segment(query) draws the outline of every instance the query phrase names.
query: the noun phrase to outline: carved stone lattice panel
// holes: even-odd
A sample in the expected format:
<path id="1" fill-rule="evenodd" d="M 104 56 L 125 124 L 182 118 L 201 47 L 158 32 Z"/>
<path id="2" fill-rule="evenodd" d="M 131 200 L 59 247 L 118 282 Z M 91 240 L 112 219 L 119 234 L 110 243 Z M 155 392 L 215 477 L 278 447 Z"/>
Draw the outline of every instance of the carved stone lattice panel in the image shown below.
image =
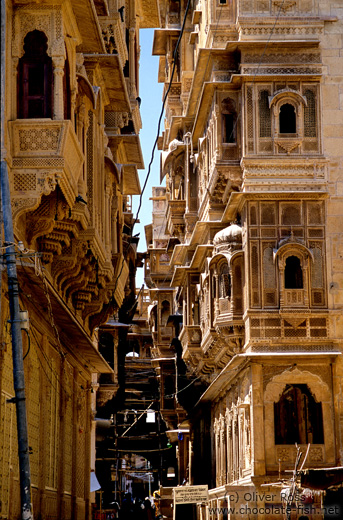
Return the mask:
<path id="1" fill-rule="evenodd" d="M 295 53 L 271 53 L 266 53 L 262 56 L 256 53 L 243 53 L 242 60 L 242 64 L 259 64 L 260 62 L 264 64 L 268 63 L 270 64 L 274 63 L 277 64 L 281 63 L 286 64 L 290 63 L 295 64 L 305 64 L 314 63 L 316 64 L 321 63 L 321 56 L 320 52 L 315 52 L 311 51 L 307 52 L 300 51 Z"/>
<path id="2" fill-rule="evenodd" d="M 24 53 L 24 40 L 27 34 L 34 30 L 38 30 L 44 32 L 48 40 L 48 47 L 47 52 L 49 56 L 64 56 L 65 50 L 63 35 L 62 5 L 53 5 L 38 3 L 30 3 L 16 6 L 13 19 L 12 44 L 12 57 L 21 57 Z"/>
<path id="3" fill-rule="evenodd" d="M 297 452 L 297 451 L 294 445 L 284 445 L 280 446 L 275 446 L 275 457 L 276 461 L 281 461 L 281 463 L 294 464 Z M 311 463 L 321 463 L 325 462 L 325 449 L 324 445 L 313 445 L 313 443 L 310 447 L 308 462 Z M 303 453 L 305 453 L 308 445 L 299 445 Z"/>
<path id="4" fill-rule="evenodd" d="M 15 168 L 13 172 L 13 184 L 14 192 L 13 197 L 15 210 L 14 215 L 15 221 L 21 213 L 29 209 L 28 198 L 32 201 L 31 209 L 35 209 L 43 194 L 47 195 L 55 189 L 57 180 L 65 198 L 71 208 L 74 204 L 78 191 L 77 184 L 84 158 L 74 130 L 70 121 L 28 120 L 17 120 L 9 123 L 11 136 L 11 151 Z M 26 203 L 20 203 L 22 198 L 26 199 Z"/>
<path id="5" fill-rule="evenodd" d="M 329 336 L 329 330 L 328 321 L 326 316 L 311 317 L 305 314 L 301 314 L 300 310 L 291 314 L 286 311 L 281 313 L 282 318 L 272 315 L 266 319 L 256 318 L 251 318 L 247 321 L 246 325 L 249 336 L 253 342 L 259 341 L 262 345 L 253 347 L 254 352 L 260 349 L 262 351 L 276 351 L 280 349 L 309 350 L 325 350 L 327 344 L 322 347 L 313 343 L 326 341 Z M 300 338 L 303 344 L 287 348 L 284 342 L 293 341 L 298 344 Z M 265 340 L 282 340 L 280 344 L 265 346 Z"/>

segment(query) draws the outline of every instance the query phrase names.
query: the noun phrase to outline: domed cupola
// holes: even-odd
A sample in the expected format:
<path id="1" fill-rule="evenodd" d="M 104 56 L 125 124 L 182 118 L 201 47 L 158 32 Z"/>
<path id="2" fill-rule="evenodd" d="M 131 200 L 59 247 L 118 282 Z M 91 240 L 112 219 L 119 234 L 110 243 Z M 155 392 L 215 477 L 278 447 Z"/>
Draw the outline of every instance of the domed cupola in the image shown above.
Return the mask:
<path id="1" fill-rule="evenodd" d="M 242 227 L 236 224 L 231 224 L 231 225 L 223 229 L 217 233 L 214 237 L 213 241 L 214 249 L 214 253 L 216 254 L 220 252 L 238 250 L 242 248 Z"/>

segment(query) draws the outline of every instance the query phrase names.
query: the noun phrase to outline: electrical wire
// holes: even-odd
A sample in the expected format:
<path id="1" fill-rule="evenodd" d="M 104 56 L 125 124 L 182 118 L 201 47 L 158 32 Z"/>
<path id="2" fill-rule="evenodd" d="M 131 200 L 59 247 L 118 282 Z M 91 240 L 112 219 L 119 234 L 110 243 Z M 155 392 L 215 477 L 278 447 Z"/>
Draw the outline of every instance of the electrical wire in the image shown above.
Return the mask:
<path id="1" fill-rule="evenodd" d="M 24 329 L 27 335 L 28 339 L 28 348 L 26 353 L 23 357 L 23 362 L 29 353 L 31 347 L 31 343 L 29 331 L 26 329 Z"/>
<path id="2" fill-rule="evenodd" d="M 185 390 L 193 384 L 193 383 L 201 378 L 201 376 L 198 376 L 193 380 L 185 387 L 178 391 L 174 393 L 169 395 L 165 395 L 164 398 L 172 398 L 176 396 Z"/>

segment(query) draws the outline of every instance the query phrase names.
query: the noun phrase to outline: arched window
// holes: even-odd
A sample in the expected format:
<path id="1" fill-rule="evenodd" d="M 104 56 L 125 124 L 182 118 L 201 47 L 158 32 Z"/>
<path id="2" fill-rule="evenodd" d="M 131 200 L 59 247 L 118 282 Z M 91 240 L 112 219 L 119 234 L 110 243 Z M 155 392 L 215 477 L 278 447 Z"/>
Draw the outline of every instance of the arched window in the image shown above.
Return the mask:
<path id="1" fill-rule="evenodd" d="M 293 256 L 289 256 L 286 260 L 284 276 L 285 276 L 285 289 L 303 289 L 303 275 L 299 257 Z"/>
<path id="2" fill-rule="evenodd" d="M 18 112 L 19 118 L 52 118 L 52 60 L 47 54 L 47 37 L 42 31 L 34 30 L 26 35 L 24 42 L 24 47 L 25 55 L 19 60 L 18 81 Z"/>
<path id="3" fill-rule="evenodd" d="M 304 383 L 297 385 L 287 385 L 280 398 L 279 402 L 274 404 L 275 440 L 275 444 L 292 444 L 296 443 L 305 444 L 309 443 L 320 444 L 324 443 L 323 425 L 322 408 L 321 403 L 316 402 L 309 389 Z"/>
<path id="4" fill-rule="evenodd" d="M 296 133 L 296 117 L 295 108 L 292 104 L 286 103 L 281 105 L 279 115 L 279 134 L 292 134 Z"/>
<path id="5" fill-rule="evenodd" d="M 223 264 L 220 269 L 219 284 L 219 297 L 222 298 L 229 297 L 230 299 L 231 293 L 231 278 L 229 272 L 229 267 L 227 264 Z"/>
<path id="6" fill-rule="evenodd" d="M 170 303 L 166 300 L 165 299 L 162 303 L 161 316 L 161 326 L 166 328 L 168 319 L 171 313 L 170 310 Z"/>

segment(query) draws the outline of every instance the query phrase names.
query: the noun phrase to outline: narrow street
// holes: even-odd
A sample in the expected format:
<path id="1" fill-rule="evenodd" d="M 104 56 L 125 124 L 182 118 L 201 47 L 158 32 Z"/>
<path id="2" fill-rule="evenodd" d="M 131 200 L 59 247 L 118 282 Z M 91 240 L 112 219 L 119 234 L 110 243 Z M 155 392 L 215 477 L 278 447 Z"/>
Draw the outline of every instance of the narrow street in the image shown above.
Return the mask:
<path id="1" fill-rule="evenodd" d="M 341 0 L 124 0 L 1 0 L 1 33 L 0 390 L 0 520 L 330 520 L 343 518 L 343 81 L 343 12 Z"/>

